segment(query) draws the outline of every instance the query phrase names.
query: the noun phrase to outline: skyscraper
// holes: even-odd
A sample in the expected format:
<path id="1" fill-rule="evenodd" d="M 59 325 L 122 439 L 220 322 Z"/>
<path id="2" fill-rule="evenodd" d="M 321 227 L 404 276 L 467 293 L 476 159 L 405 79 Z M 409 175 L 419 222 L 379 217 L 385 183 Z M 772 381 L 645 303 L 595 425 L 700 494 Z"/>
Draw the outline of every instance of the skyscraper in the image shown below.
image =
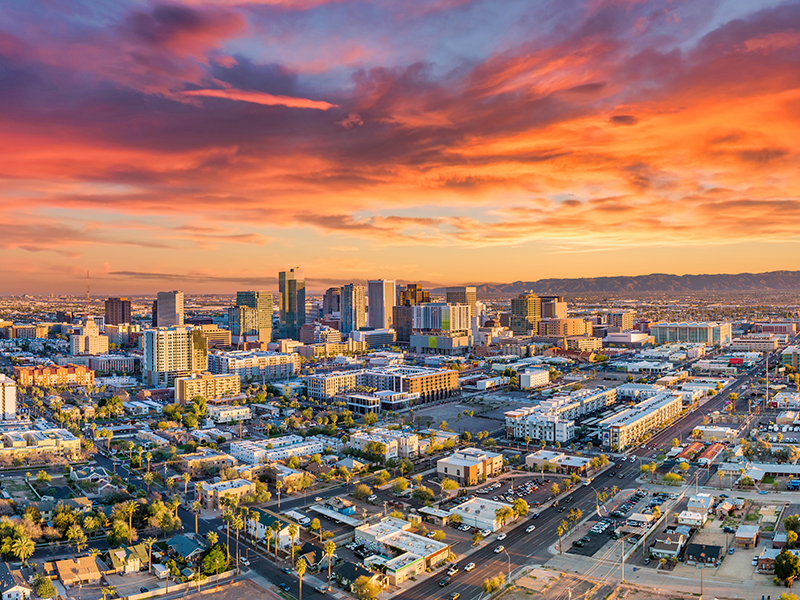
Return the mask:
<path id="1" fill-rule="evenodd" d="M 335 313 L 341 313 L 341 288 L 337 287 L 332 287 L 327 289 L 324 295 L 323 300 L 322 317 L 326 318 Z"/>
<path id="2" fill-rule="evenodd" d="M 541 318 L 541 299 L 534 293 L 522 293 L 511 301 L 511 306 L 510 327 L 514 334 L 518 336 L 531 335 L 536 335 L 538 328 L 538 323 Z"/>
<path id="3" fill-rule="evenodd" d="M 131 301 L 127 298 L 108 298 L 105 302 L 105 325 L 117 325 L 125 323 L 130 323 L 131 319 Z"/>
<path id="4" fill-rule="evenodd" d="M 347 284 L 341 288 L 341 301 L 342 305 L 341 316 L 341 333 L 346 334 L 359 329 L 366 325 L 366 307 L 365 290 L 363 286 L 354 284 Z"/>
<path id="5" fill-rule="evenodd" d="M 255 334 L 258 338 L 251 341 L 270 342 L 272 338 L 273 306 L 273 297 L 271 292 L 267 291 L 239 291 L 237 294 L 236 306 L 241 307 L 249 307 L 256 313 L 255 332 L 248 333 L 249 337 Z M 231 326 L 232 331 L 234 336 L 236 333 Z"/>
<path id="6" fill-rule="evenodd" d="M 470 306 L 470 317 L 473 318 L 476 316 L 476 303 L 477 299 L 476 292 L 476 287 L 455 286 L 457 287 L 446 287 L 446 302 L 449 304 L 465 304 Z"/>
<path id="7" fill-rule="evenodd" d="M 393 327 L 393 320 L 392 307 L 395 306 L 396 298 L 396 282 L 393 280 L 370 280 L 368 283 L 368 325 L 375 329 L 387 329 Z"/>
<path id="8" fill-rule="evenodd" d="M 279 312 L 280 334 L 282 338 L 298 339 L 300 327 L 305 323 L 305 282 L 303 270 L 298 267 L 279 273 Z"/>
<path id="9" fill-rule="evenodd" d="M 184 322 L 184 293 L 181 291 L 171 291 L 167 292 L 158 292 L 157 297 L 157 326 L 164 327 L 183 326 Z"/>
<path id="10" fill-rule="evenodd" d="M 196 329 L 190 326 L 151 329 L 146 330 L 143 335 L 143 350 L 142 372 L 144 380 L 150 385 L 164 387 L 172 384 L 176 377 L 184 377 L 192 374 L 205 372 L 208 368 L 208 350 L 207 341 L 200 329 Z"/>
<path id="11" fill-rule="evenodd" d="M 16 419 L 17 408 L 16 393 L 17 389 L 15 380 L 9 377 L 4 374 L 0 374 L 0 419 L 11 420 Z"/>
<path id="12" fill-rule="evenodd" d="M 397 342 L 409 342 L 412 333 L 413 311 L 413 306 L 424 303 L 430 302 L 430 293 L 424 290 L 417 284 L 407 284 L 406 289 L 398 291 L 398 305 L 393 307 L 393 326 L 397 333 Z"/>
<path id="13" fill-rule="evenodd" d="M 469 352 L 473 341 L 470 329 L 470 310 L 468 305 L 464 304 L 430 303 L 423 303 L 412 308 L 413 314 L 413 332 L 410 338 L 410 346 L 415 352 L 422 353 L 461 354 Z"/>
<path id="14" fill-rule="evenodd" d="M 548 318 L 563 319 L 567 318 L 567 305 L 562 296 L 541 296 L 541 318 Z"/>
<path id="15" fill-rule="evenodd" d="M 398 291 L 398 298 L 397 305 L 402 306 L 414 306 L 422 303 L 426 303 L 430 302 L 430 293 L 424 290 L 417 284 L 407 284 L 406 289 Z"/>

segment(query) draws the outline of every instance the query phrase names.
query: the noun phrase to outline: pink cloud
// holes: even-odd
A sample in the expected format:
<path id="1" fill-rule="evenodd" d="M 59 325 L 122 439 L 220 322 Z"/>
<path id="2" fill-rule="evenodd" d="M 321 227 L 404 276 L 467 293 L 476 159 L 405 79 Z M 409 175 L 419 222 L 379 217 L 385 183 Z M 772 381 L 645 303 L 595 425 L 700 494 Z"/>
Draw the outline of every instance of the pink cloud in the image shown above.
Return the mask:
<path id="1" fill-rule="evenodd" d="M 229 100 L 247 102 L 270 106 L 284 106 L 294 108 L 316 109 L 325 111 L 338 106 L 324 101 L 319 101 L 303 98 L 275 95 L 262 92 L 257 92 L 232 89 L 217 90 L 213 89 L 202 89 L 198 90 L 191 90 L 183 92 L 184 95 L 227 99 Z"/>

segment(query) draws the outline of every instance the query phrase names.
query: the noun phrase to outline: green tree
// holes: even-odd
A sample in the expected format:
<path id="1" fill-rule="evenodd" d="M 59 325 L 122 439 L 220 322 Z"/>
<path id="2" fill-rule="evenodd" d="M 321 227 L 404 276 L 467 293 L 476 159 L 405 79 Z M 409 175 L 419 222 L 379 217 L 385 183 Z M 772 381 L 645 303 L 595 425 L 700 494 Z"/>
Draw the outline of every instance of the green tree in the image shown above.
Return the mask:
<path id="1" fill-rule="evenodd" d="M 774 560 L 774 570 L 776 577 L 787 582 L 792 582 L 800 573 L 800 559 L 785 547 Z"/>
<path id="2" fill-rule="evenodd" d="M 373 581 L 371 577 L 363 576 L 359 576 L 353 584 L 353 591 L 356 597 L 360 600 L 370 600 L 376 597 L 380 591 L 380 587 Z"/>
<path id="3" fill-rule="evenodd" d="M 57 591 L 51 580 L 43 575 L 38 575 L 33 582 L 33 588 L 37 596 L 41 598 L 51 598 L 57 596 Z"/>
<path id="4" fill-rule="evenodd" d="M 517 517 L 525 517 L 529 512 L 529 505 L 525 500 L 521 498 L 516 498 L 513 503 L 513 510 Z"/>
<path id="5" fill-rule="evenodd" d="M 670 443 L 670 444 L 672 448 L 676 448 L 680 447 L 681 444 L 679 439 L 677 438 L 673 438 Z"/>
<path id="6" fill-rule="evenodd" d="M 26 536 L 22 536 L 15 539 L 12 545 L 12 554 L 17 558 L 22 561 L 23 566 L 27 566 L 27 559 L 35 552 L 35 545 L 32 539 Z"/>
<path id="7" fill-rule="evenodd" d="M 472 539 L 473 541 L 473 545 L 479 545 L 483 538 L 483 536 L 481 532 L 477 532 L 473 535 Z"/>
<path id="8" fill-rule="evenodd" d="M 297 600 L 302 600 L 302 582 L 308 565 L 304 558 L 300 558 L 295 564 L 295 568 L 298 575 L 299 587 L 299 599 Z"/>
<path id="9" fill-rule="evenodd" d="M 364 500 L 369 497 L 372 493 L 370 487 L 364 484 L 358 484 L 355 488 L 353 494 L 352 492 L 352 496 L 360 500 Z"/>
<path id="10" fill-rule="evenodd" d="M 392 489 L 394 493 L 400 493 L 405 491 L 409 486 L 409 481 L 402 477 L 401 478 L 395 479 L 392 484 Z"/>
<path id="11" fill-rule="evenodd" d="M 445 492 L 455 492 L 460 488 L 457 482 L 449 478 L 446 478 L 441 482 L 442 494 L 443 497 Z"/>

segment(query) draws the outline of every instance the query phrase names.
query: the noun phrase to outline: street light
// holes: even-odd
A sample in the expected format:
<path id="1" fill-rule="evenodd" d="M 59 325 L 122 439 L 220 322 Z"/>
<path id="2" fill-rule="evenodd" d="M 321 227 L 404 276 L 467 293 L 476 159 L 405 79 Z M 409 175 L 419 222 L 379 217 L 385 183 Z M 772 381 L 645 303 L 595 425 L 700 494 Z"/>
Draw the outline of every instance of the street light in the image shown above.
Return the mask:
<path id="1" fill-rule="evenodd" d="M 508 560 L 508 583 L 510 586 L 511 580 L 511 567 L 510 556 L 508 552 L 503 547 L 503 551 L 506 555 Z"/>

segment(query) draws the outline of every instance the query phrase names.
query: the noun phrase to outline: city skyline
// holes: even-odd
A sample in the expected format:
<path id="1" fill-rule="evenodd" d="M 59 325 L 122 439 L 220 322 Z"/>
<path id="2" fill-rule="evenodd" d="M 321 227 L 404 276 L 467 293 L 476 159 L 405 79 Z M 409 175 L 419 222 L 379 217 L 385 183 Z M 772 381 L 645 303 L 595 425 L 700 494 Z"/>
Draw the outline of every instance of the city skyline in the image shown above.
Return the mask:
<path id="1" fill-rule="evenodd" d="M 289 264 L 302 265 L 315 289 L 383 277 L 439 287 L 559 277 L 759 272 L 793 268 L 800 221 L 797 96 L 800 2 L 721 0 L 710 4 L 623 0 L 497 1 L 209 0 L 53 3 L 19 0 L 0 7 L 0 72 L 5 73 L 0 117 L 5 143 L 0 153 L 4 234 L 0 240 L 0 293 L 82 293 L 87 269 L 98 294 L 140 294 L 171 288 L 196 293 L 278 286 L 270 281 Z"/>

